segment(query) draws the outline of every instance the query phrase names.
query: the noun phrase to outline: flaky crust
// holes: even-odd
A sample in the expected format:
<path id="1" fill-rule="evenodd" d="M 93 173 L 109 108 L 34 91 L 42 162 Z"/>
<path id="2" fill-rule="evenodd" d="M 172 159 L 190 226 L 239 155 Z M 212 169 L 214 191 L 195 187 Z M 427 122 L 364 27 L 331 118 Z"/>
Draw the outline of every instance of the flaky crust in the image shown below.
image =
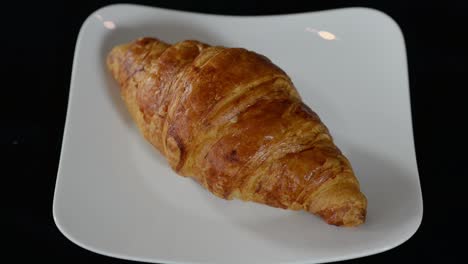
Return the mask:
<path id="1" fill-rule="evenodd" d="M 193 178 L 216 196 L 226 199 L 236 198 L 281 208 L 307 211 L 320 216 L 329 224 L 349 226 L 359 225 L 365 221 L 367 202 L 365 196 L 360 192 L 359 185 L 349 162 L 335 145 L 327 129 L 316 114 L 304 104 L 289 77 L 266 57 L 241 48 L 214 47 L 197 41 L 189 40 L 170 45 L 153 38 L 142 38 L 131 43 L 115 47 L 108 56 L 107 64 L 114 77 L 120 84 L 122 97 L 143 136 L 166 157 L 170 165 L 178 174 Z"/>

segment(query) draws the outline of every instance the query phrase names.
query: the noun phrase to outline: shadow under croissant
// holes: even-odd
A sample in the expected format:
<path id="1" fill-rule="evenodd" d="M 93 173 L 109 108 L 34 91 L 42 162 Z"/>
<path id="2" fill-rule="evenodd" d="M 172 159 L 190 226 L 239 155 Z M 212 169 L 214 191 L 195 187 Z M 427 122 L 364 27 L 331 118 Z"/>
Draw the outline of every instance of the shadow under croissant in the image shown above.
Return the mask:
<path id="1" fill-rule="evenodd" d="M 100 54 L 102 66 L 101 68 L 102 72 L 101 73 L 105 78 L 107 83 L 106 87 L 109 94 L 108 99 L 109 97 L 119 114 L 119 117 L 129 126 L 135 126 L 120 96 L 119 88 L 117 83 L 113 78 L 107 68 L 106 59 L 108 54 L 114 46 L 130 42 L 141 37 L 154 37 L 171 44 L 182 40 L 191 39 L 201 40 L 212 45 L 221 45 L 225 43 L 217 43 L 213 35 L 206 31 L 188 24 L 181 24 L 180 21 L 172 21 L 168 20 L 163 23 L 151 24 L 144 24 L 136 25 L 132 27 L 118 26 L 115 29 L 108 31 L 105 40 L 100 48 Z"/>
<path id="2" fill-rule="evenodd" d="M 258 235 L 271 243 L 277 243 L 300 250 L 305 250 L 325 248 L 344 247 L 350 243 L 355 243 L 357 235 L 370 232 L 378 232 L 383 229 L 398 232 L 404 223 L 410 224 L 414 220 L 413 211 L 417 205 L 414 201 L 418 201 L 418 194 L 414 192 L 414 185 L 410 182 L 414 180 L 409 177 L 406 171 L 390 161 L 355 147 L 348 147 L 349 153 L 346 153 L 351 161 L 361 185 L 361 189 L 368 199 L 368 209 L 366 223 L 356 228 L 345 228 L 328 225 L 319 218 L 303 211 L 294 211 L 271 208 L 279 211 L 278 214 L 266 212 L 270 210 L 267 206 L 248 203 L 241 207 L 246 209 L 252 216 L 237 215 L 239 209 L 230 211 L 230 203 L 243 203 L 239 201 L 224 201 L 220 199 L 215 200 L 207 195 L 207 203 L 209 203 L 224 215 L 225 221 L 229 221 L 252 234 Z M 340 240 L 337 244 L 336 237 L 335 233 L 339 233 Z M 262 217 L 261 214 L 270 214 L 270 217 Z M 260 210 L 260 216 L 256 217 L 256 212 Z"/>

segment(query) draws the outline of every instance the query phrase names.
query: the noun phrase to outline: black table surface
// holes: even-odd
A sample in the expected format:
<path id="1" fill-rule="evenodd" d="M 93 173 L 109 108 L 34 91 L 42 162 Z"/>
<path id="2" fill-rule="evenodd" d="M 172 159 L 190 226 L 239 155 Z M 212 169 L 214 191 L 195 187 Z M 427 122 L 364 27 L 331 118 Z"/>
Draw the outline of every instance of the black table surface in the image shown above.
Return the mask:
<path id="1" fill-rule="evenodd" d="M 52 215 L 52 203 L 66 113 L 74 47 L 81 24 L 91 12 L 114 1 L 40 2 L 8 1 L 2 8 L 2 93 L 0 134 L 2 175 L 8 182 L 2 184 L 5 208 L 2 219 L 6 220 L 7 245 L 6 256 L 14 256 L 17 263 L 29 260 L 90 263 L 133 263 L 129 261 L 102 256 L 81 248 L 66 239 L 55 226 Z M 241 15 L 284 14 L 357 6 L 376 8 L 390 15 L 400 26 L 404 34 L 408 60 L 413 124 L 418 167 L 423 192 L 424 212 L 422 224 L 414 236 L 402 245 L 383 253 L 345 262 L 350 263 L 396 263 L 410 260 L 445 261 L 459 257 L 466 242 L 458 242 L 457 238 L 464 238 L 464 214 L 467 210 L 466 198 L 462 181 L 467 177 L 466 132 L 464 125 L 468 120 L 464 92 L 468 88 L 466 80 L 468 64 L 467 59 L 468 8 L 460 1 L 444 1 L 436 3 L 409 1 L 307 1 L 303 2 L 287 1 L 125 1 L 153 6 L 206 13 Z"/>

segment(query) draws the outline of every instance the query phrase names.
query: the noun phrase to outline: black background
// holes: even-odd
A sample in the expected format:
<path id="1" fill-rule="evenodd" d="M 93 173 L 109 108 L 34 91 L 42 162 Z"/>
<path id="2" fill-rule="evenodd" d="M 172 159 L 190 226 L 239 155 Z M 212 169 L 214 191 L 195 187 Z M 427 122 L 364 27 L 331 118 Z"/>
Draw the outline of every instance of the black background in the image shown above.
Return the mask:
<path id="1" fill-rule="evenodd" d="M 2 191 L 5 209 L 1 217 L 8 222 L 3 226 L 6 232 L 7 256 L 14 256 L 17 262 L 45 261 L 105 263 L 132 263 L 95 254 L 80 248 L 67 240 L 56 228 L 52 216 L 52 202 L 66 112 L 74 48 L 78 32 L 82 23 L 91 12 L 114 1 L 91 1 L 26 3 L 22 1 L 2 3 L 1 52 L 1 122 L 0 127 L 1 159 Z M 414 132 L 419 172 L 423 191 L 424 209 L 423 222 L 416 234 L 403 245 L 381 254 L 350 261 L 348 263 L 395 263 L 411 260 L 434 261 L 448 261 L 462 256 L 466 224 L 464 215 L 467 209 L 463 180 L 467 177 L 466 132 L 463 125 L 468 121 L 466 108 L 467 68 L 468 7 L 460 1 L 422 2 L 410 1 L 317 1 L 298 2 L 294 1 L 219 1 L 126 1 L 160 7 L 207 13 L 242 15 L 281 14 L 302 12 L 354 6 L 362 6 L 376 8 L 390 15 L 400 26 L 405 37 L 408 59 Z"/>

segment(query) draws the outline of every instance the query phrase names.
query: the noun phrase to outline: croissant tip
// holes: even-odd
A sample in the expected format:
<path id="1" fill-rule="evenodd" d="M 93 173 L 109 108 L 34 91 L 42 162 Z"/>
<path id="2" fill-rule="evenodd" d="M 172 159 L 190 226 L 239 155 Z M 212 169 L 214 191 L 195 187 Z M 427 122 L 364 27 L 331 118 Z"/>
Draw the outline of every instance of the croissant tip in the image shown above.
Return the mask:
<path id="1" fill-rule="evenodd" d="M 350 209 L 344 214 L 343 219 L 343 226 L 347 227 L 351 227 L 358 226 L 364 223 L 366 218 L 366 210 L 362 208 L 354 208 Z"/>
<path id="2" fill-rule="evenodd" d="M 358 226 L 364 223 L 366 219 L 366 209 L 362 207 L 352 206 L 344 206 L 337 209 L 326 209 L 319 212 L 318 215 L 320 216 L 329 224 L 337 226 L 352 227 Z"/>

